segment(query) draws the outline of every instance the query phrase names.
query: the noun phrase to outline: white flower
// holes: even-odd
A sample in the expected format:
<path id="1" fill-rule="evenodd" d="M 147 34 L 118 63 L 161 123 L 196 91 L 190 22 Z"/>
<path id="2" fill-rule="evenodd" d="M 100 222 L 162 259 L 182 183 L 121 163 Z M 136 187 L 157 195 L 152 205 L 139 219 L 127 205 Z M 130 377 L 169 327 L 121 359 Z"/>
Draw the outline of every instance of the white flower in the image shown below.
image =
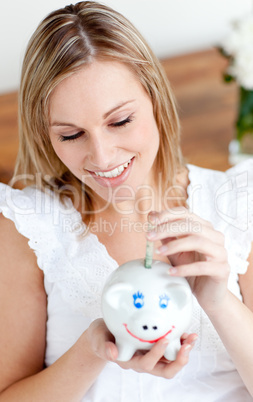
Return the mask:
<path id="1" fill-rule="evenodd" d="M 221 45 L 226 55 L 231 56 L 231 60 L 230 65 L 227 72 L 237 80 L 239 84 L 247 89 L 253 89 L 253 15 L 235 23 L 230 34 L 227 38 L 225 38 Z"/>

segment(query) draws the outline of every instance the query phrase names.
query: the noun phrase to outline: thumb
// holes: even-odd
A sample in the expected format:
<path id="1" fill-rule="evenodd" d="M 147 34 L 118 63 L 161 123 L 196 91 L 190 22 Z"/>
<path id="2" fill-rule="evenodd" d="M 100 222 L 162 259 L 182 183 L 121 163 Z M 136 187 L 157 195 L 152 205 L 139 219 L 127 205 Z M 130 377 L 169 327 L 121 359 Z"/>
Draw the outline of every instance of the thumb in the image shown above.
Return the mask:
<path id="1" fill-rule="evenodd" d="M 116 346 L 114 342 L 114 338 L 107 328 L 103 319 L 97 319 L 91 323 L 89 328 L 90 332 L 90 336 L 91 346 L 95 354 L 99 357 L 104 360 L 116 360 L 118 355 L 118 351 Z"/>
<path id="2" fill-rule="evenodd" d="M 115 344 L 111 342 L 106 342 L 105 347 L 105 353 L 107 360 L 114 361 L 116 361 L 118 356 L 118 350 Z"/>

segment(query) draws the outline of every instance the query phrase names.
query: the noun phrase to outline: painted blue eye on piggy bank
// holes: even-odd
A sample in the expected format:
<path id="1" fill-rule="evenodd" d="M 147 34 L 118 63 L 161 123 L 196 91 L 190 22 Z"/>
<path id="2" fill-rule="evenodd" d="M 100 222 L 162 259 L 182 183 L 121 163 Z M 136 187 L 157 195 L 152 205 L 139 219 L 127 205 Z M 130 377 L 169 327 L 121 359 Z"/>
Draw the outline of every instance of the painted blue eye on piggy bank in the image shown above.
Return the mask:
<path id="1" fill-rule="evenodd" d="M 137 293 L 133 294 L 133 300 L 134 306 L 138 309 L 142 308 L 144 305 L 144 294 L 138 291 Z M 159 307 L 163 309 L 167 308 L 169 301 L 169 296 L 165 294 L 159 296 Z"/>
<path id="2" fill-rule="evenodd" d="M 144 267 L 144 259 L 130 261 L 118 267 L 109 277 L 104 287 L 101 302 L 103 317 L 106 325 L 115 338 L 115 342 L 118 349 L 118 356 L 117 360 L 122 361 L 130 360 L 137 350 L 149 350 L 155 343 L 164 338 L 168 339 L 169 343 L 164 354 L 165 358 L 169 360 L 175 360 L 178 352 L 181 347 L 180 337 L 187 329 L 191 321 L 192 309 L 192 294 L 191 289 L 186 279 L 169 275 L 170 265 L 164 262 L 153 260 L 152 267 L 148 269 Z"/>
<path id="3" fill-rule="evenodd" d="M 170 298 L 165 294 L 161 296 L 159 296 L 159 304 L 160 308 L 164 309 L 167 308 Z"/>
<path id="4" fill-rule="evenodd" d="M 134 294 L 133 295 L 133 300 L 134 306 L 138 309 L 142 308 L 144 304 L 144 295 L 142 293 L 138 292 Z"/>

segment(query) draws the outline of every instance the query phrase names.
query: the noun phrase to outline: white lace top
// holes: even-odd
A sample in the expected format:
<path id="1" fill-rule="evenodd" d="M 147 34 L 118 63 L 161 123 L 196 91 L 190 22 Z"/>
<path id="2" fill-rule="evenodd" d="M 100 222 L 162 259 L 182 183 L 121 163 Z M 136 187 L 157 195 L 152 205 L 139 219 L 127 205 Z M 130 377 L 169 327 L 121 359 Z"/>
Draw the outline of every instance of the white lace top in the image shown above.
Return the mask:
<path id="1" fill-rule="evenodd" d="M 82 235 L 87 230 L 79 215 L 68 198 L 63 205 L 57 197 L 49 191 L 45 194 L 33 187 L 28 187 L 22 191 L 13 189 L 0 183 L 0 211 L 8 218 L 15 222 L 17 230 L 28 239 L 29 245 L 36 253 L 38 265 L 44 272 L 45 290 L 48 296 L 47 342 L 45 365 L 50 365 L 69 349 L 94 318 L 101 317 L 100 304 L 101 292 L 107 277 L 118 265 L 94 234 Z M 195 299 L 193 319 L 189 332 L 198 332 L 199 338 L 190 356 L 190 363 L 172 380 L 166 380 L 146 374 L 138 374 L 130 370 L 122 370 L 117 364 L 109 362 L 82 401 L 91 402 L 138 402 L 145 401 L 196 402 L 200 401 L 211 402 L 217 401 L 242 402 L 253 401 L 243 384 L 217 333 L 206 315 Z M 253 238 L 253 158 L 223 173 L 188 165 L 190 182 L 188 190 L 188 203 L 190 210 L 212 223 L 216 229 L 225 234 L 225 243 L 231 269 L 229 288 L 237 297 L 241 299 L 238 283 L 238 275 L 247 272 L 247 259 Z"/>

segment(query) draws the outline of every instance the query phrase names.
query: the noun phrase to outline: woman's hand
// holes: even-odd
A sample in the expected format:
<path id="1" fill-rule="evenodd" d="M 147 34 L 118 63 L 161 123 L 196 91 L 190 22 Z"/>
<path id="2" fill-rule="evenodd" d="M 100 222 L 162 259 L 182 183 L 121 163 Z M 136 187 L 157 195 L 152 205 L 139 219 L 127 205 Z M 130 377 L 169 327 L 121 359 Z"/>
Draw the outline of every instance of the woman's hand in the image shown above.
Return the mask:
<path id="1" fill-rule="evenodd" d="M 168 342 L 165 338 L 159 341 L 148 351 L 143 352 L 141 351 L 137 351 L 130 361 L 124 362 L 117 362 L 119 366 L 125 369 L 132 369 L 138 372 L 143 373 L 147 373 L 168 379 L 173 378 L 188 362 L 189 358 L 189 354 L 192 349 L 197 338 L 197 334 L 183 334 L 181 338 L 181 343 L 182 345 L 180 350 L 178 353 L 175 361 L 169 361 L 163 356 Z"/>
<path id="2" fill-rule="evenodd" d="M 200 304 L 207 312 L 218 308 L 225 299 L 227 292 L 227 284 L 229 272 L 229 266 L 227 260 L 227 253 L 224 246 L 224 238 L 223 234 L 215 230 L 210 223 L 191 213 L 187 209 L 182 207 L 178 207 L 161 213 L 153 212 L 149 214 L 149 220 L 154 227 L 152 231 L 147 234 L 148 239 L 153 241 L 160 240 L 162 244 L 156 249 L 157 253 L 168 257 L 173 268 L 169 271 L 171 275 L 187 277 L 193 292 Z"/>
<path id="3" fill-rule="evenodd" d="M 116 346 L 114 342 L 114 338 L 107 328 L 103 319 L 95 319 L 91 324 L 86 332 L 87 340 L 89 342 L 91 350 L 95 355 L 106 361 L 109 360 L 116 360 L 118 355 L 118 351 Z"/>
<path id="4" fill-rule="evenodd" d="M 188 361 L 190 352 L 197 338 L 197 334 L 183 334 L 181 338 L 181 348 L 177 356 L 176 360 L 172 362 L 167 360 L 163 356 L 168 342 L 165 338 L 159 341 L 148 351 L 142 352 L 137 351 L 130 361 L 124 362 L 117 361 L 118 351 L 114 341 L 114 337 L 108 330 L 103 320 L 98 318 L 97 320 L 93 321 L 88 330 L 88 340 L 91 346 L 92 352 L 103 360 L 113 361 L 124 369 L 132 369 L 138 372 L 143 372 L 166 378 L 173 378 L 182 368 Z"/>

